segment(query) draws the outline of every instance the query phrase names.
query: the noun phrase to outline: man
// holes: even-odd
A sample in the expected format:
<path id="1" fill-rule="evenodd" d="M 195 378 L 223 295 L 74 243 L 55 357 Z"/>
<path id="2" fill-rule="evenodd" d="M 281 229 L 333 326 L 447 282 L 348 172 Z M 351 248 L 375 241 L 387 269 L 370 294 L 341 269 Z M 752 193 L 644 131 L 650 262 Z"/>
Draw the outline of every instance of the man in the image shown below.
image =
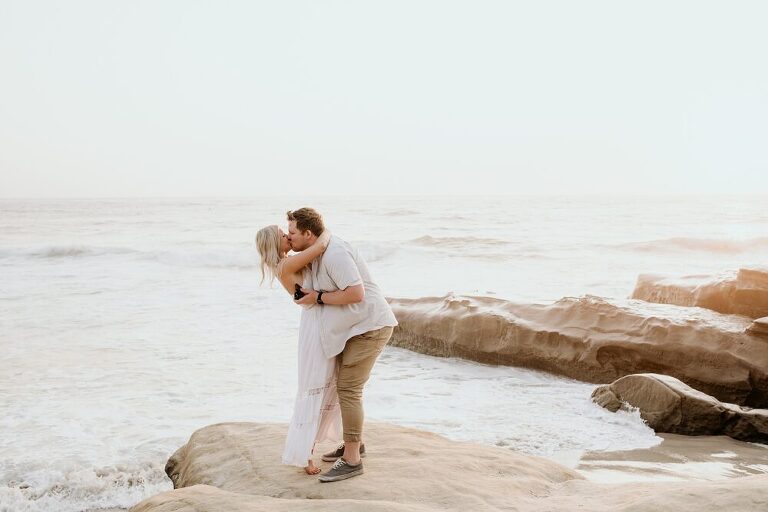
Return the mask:
<path id="1" fill-rule="evenodd" d="M 313 261 L 310 268 L 311 288 L 301 290 L 307 295 L 294 302 L 298 304 L 320 304 L 320 341 L 327 358 L 338 357 L 339 369 L 337 386 L 342 418 L 344 444 L 333 452 L 323 455 L 323 460 L 336 462 L 330 470 L 318 478 L 322 482 L 332 482 L 363 474 L 362 456 L 366 455 L 362 439 L 364 415 L 362 400 L 364 386 L 379 355 L 389 340 L 397 322 L 380 289 L 372 280 L 366 264 L 355 249 L 336 236 L 332 236 L 325 253 Z M 314 244 L 325 229 L 321 215 L 310 207 L 287 212 L 289 224 L 288 238 L 294 251 L 302 251 Z"/>

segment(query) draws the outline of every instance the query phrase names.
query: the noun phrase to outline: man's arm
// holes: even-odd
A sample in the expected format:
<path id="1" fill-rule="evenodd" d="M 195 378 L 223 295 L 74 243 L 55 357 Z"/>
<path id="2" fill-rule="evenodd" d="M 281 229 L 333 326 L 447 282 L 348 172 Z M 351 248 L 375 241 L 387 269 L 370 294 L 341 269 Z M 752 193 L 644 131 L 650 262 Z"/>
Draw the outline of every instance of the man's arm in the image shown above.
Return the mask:
<path id="1" fill-rule="evenodd" d="M 339 290 L 322 293 L 323 304 L 334 305 L 342 305 L 358 303 L 363 301 L 365 297 L 365 291 L 363 281 L 356 263 L 352 256 L 347 251 L 339 251 L 326 255 L 324 262 L 329 276 Z M 300 304 L 316 303 L 318 292 L 313 290 L 303 290 L 308 295 L 296 302 Z"/>
<path id="2" fill-rule="evenodd" d="M 362 302 L 365 297 L 365 290 L 363 284 L 350 286 L 343 290 L 339 290 L 331 292 L 323 292 L 322 297 L 323 303 L 329 305 L 342 305 L 358 303 Z M 294 301 L 298 304 L 313 304 L 317 302 L 317 298 L 319 294 L 317 291 L 302 288 L 302 291 L 307 294 L 298 301 Z"/>

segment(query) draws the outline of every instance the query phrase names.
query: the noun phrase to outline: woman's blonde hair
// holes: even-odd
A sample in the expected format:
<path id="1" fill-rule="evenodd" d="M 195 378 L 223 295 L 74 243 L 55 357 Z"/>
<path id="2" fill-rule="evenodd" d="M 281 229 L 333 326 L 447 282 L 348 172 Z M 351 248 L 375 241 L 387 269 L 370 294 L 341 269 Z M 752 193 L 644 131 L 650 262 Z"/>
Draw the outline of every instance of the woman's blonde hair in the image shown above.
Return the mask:
<path id="1" fill-rule="evenodd" d="M 278 266 L 282 257 L 280 251 L 281 243 L 278 225 L 270 225 L 259 230 L 255 237 L 256 246 L 261 258 L 260 268 L 262 277 L 261 281 L 262 285 L 265 279 L 268 275 L 271 283 L 279 274 Z"/>

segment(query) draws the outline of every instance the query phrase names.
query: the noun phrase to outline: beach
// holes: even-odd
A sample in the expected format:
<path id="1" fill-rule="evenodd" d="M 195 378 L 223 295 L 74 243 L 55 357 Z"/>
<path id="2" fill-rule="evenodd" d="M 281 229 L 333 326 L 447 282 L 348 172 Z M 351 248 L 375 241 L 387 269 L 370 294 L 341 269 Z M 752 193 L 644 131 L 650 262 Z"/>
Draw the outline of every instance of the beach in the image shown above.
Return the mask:
<path id="1" fill-rule="evenodd" d="M 538 340 L 536 332 L 561 333 L 561 344 L 605 325 L 582 313 L 634 319 L 651 326 L 649 340 L 664 330 L 660 326 L 706 334 L 707 340 L 718 347 L 726 337 L 737 345 L 753 319 L 680 304 L 659 304 L 631 298 L 640 275 L 710 276 L 768 262 L 768 221 L 761 198 L 275 198 L 171 200 L 0 200 L 0 345 L 5 372 L 0 372 L 0 511 L 126 510 L 174 487 L 164 471 L 166 461 L 196 430 L 221 422 L 287 423 L 294 390 L 298 311 L 278 286 L 261 285 L 253 239 L 256 229 L 271 223 L 285 225 L 284 210 L 311 205 L 325 214 L 330 230 L 358 247 L 390 300 L 427 304 L 443 298 L 515 305 L 516 325 Z M 596 483 L 723 482 L 768 473 L 765 447 L 720 436 L 705 439 L 656 433 L 643 422 L 639 410 L 613 413 L 592 402 L 592 391 L 618 375 L 616 359 L 591 373 L 499 357 L 471 357 L 471 351 L 422 350 L 394 340 L 376 366 L 365 401 L 371 422 L 430 432 L 454 441 L 544 458 Z M 712 381 L 706 391 L 719 399 L 765 407 L 749 400 L 748 380 Z M 581 322 L 561 326 L 555 312 L 580 301 L 599 306 L 581 309 Z M 734 369 L 750 358 L 733 348 Z M 592 337 L 596 350 L 613 339 Z M 623 343 L 639 335 L 625 328 Z"/>

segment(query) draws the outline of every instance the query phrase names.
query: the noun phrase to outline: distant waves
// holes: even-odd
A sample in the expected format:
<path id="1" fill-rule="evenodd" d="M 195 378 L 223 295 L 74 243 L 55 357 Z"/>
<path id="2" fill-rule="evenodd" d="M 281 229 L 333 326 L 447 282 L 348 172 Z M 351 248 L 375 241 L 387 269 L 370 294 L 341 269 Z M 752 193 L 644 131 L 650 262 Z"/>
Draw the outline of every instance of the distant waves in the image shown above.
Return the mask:
<path id="1" fill-rule="evenodd" d="M 142 252 L 134 249 L 123 247 L 106 247 L 75 245 L 61 245 L 57 246 L 22 247 L 18 248 L 6 248 L 0 249 L 0 258 L 21 258 L 25 257 L 34 258 L 72 258 L 81 257 L 126 254 L 137 254 Z"/>
<path id="2" fill-rule="evenodd" d="M 456 248 L 461 249 L 471 247 L 488 247 L 497 248 L 501 246 L 509 245 L 509 241 L 492 238 L 485 238 L 468 236 L 462 237 L 434 237 L 427 235 L 409 241 L 416 245 L 431 247 Z"/>
<path id="3" fill-rule="evenodd" d="M 37 260 L 55 260 L 61 263 L 71 260 L 96 260 L 151 261 L 173 266 L 212 268 L 258 269 L 259 257 L 255 248 L 249 244 L 216 245 L 210 244 L 187 244 L 136 247 L 85 245 L 73 244 L 6 247 L 0 248 L 0 260 L 12 260 L 31 263 Z M 520 240 L 505 241 L 499 239 L 467 236 L 449 237 L 435 237 L 427 235 L 404 241 L 400 240 L 370 241 L 350 240 L 368 263 L 423 256 L 427 252 L 437 252 L 441 257 L 450 258 L 459 257 L 484 260 L 488 259 L 501 260 L 526 259 L 532 257 L 542 258 L 541 249 L 533 246 L 520 247 Z"/>
<path id="4" fill-rule="evenodd" d="M 642 252 L 703 252 L 717 254 L 738 254 L 752 252 L 768 252 L 768 237 L 760 237 L 741 240 L 729 239 L 675 237 L 671 238 L 641 242 L 636 242 L 621 244 L 615 247 Z"/>
<path id="5" fill-rule="evenodd" d="M 137 247 L 82 245 L 78 244 L 7 247 L 0 248 L 0 260 L 9 259 L 33 261 L 38 260 L 54 260 L 111 258 L 119 258 L 137 261 L 152 261 L 173 266 L 211 268 L 258 269 L 259 257 L 254 247 L 249 244 L 218 245 L 195 243 L 180 245 L 165 245 L 161 247 Z M 546 254 L 561 249 L 556 246 L 542 247 L 517 238 L 507 240 L 493 237 L 451 236 L 440 237 L 425 235 L 407 240 L 364 241 L 350 240 L 368 262 L 378 262 L 401 258 L 416 257 L 420 254 L 435 252 L 446 258 L 460 258 L 507 261 L 535 258 L 547 260 Z M 741 240 L 729 239 L 676 237 L 665 239 L 617 244 L 586 244 L 581 248 L 588 252 L 608 248 L 639 253 L 694 253 L 732 255 L 747 254 L 768 255 L 768 236 Z M 572 245 L 569 250 L 578 249 Z"/>
<path id="6" fill-rule="evenodd" d="M 135 261 L 152 261 L 172 266 L 216 268 L 254 269 L 258 267 L 258 255 L 255 249 L 231 247 L 220 248 L 205 246 L 196 249 L 192 248 L 171 248 L 155 250 L 124 247 L 85 246 L 81 245 L 61 245 L 20 248 L 6 248 L 0 249 L 0 259 L 20 259 L 29 261 L 40 260 L 57 260 L 62 262 L 68 259 L 109 259 L 116 258 L 129 259 Z"/>

